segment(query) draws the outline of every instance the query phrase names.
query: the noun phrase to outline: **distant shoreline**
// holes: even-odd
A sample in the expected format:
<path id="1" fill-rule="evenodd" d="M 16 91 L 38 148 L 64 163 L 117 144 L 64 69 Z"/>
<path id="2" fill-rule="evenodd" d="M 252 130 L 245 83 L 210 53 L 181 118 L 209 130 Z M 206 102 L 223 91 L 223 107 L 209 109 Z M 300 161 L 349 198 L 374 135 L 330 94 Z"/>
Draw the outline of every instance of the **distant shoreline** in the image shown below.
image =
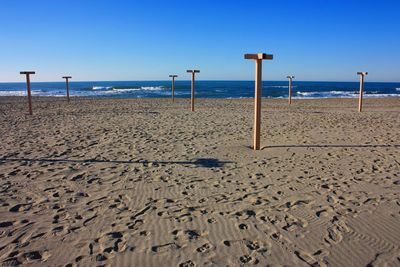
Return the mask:
<path id="1" fill-rule="evenodd" d="M 80 100 L 139 100 L 149 100 L 156 101 L 154 100 L 166 101 L 170 101 L 171 97 L 161 97 L 157 98 L 145 97 L 141 98 L 135 97 L 115 97 L 93 96 L 70 96 L 72 102 L 73 99 Z M 296 101 L 311 100 L 351 100 L 358 99 L 358 97 L 326 97 L 316 98 L 318 97 L 310 98 L 300 98 L 292 97 L 292 100 Z M 255 97 L 244 97 L 234 98 L 230 97 L 224 98 L 197 97 L 196 97 L 196 100 L 206 101 L 208 100 L 212 101 L 215 100 L 219 101 L 228 100 L 251 100 Z M 48 100 L 53 98 L 57 100 L 61 100 L 67 96 L 32 96 L 32 99 L 44 99 Z M 366 96 L 364 95 L 363 99 L 371 100 L 378 99 L 396 99 L 400 98 L 400 96 L 372 97 Z M 263 100 L 287 101 L 287 98 L 281 97 L 262 97 Z M 0 96 L 0 99 L 14 99 L 19 98 L 24 99 L 28 96 Z M 191 97 L 175 97 L 175 101 L 185 100 L 189 100 Z"/>
<path id="2" fill-rule="evenodd" d="M 95 81 L 97 82 L 78 82 L 71 80 L 70 84 L 70 95 L 77 97 L 99 97 L 122 98 L 167 98 L 171 97 L 171 81 L 135 81 L 127 82 L 123 81 L 107 82 Z M 358 98 L 359 94 L 359 82 L 311 82 L 293 81 L 292 94 L 292 99 L 349 98 Z M 224 98 L 222 99 L 232 98 L 236 99 L 243 98 L 254 98 L 254 81 L 208 81 L 196 80 L 195 85 L 195 92 L 196 98 Z M 400 96 L 400 83 L 376 83 L 366 82 L 364 85 L 364 98 L 370 98 L 395 97 Z M 66 95 L 66 87 L 64 82 L 57 82 L 55 83 L 47 82 L 45 83 L 31 83 L 31 88 L 32 96 L 47 96 L 62 97 Z M 288 81 L 264 81 L 262 85 L 262 96 L 269 98 L 287 98 L 289 89 Z M 26 83 L 4 83 L 0 85 L 0 96 L 27 96 Z M 191 85 L 189 81 L 183 80 L 175 80 L 175 98 L 191 98 Z"/>

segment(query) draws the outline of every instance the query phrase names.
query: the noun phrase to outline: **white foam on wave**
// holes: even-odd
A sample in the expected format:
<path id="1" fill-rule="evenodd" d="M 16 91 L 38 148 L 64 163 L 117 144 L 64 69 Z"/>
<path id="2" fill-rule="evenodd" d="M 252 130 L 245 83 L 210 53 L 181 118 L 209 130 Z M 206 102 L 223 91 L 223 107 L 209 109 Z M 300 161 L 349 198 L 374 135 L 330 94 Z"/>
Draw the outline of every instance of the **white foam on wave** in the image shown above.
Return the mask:
<path id="1" fill-rule="evenodd" d="M 162 90 L 167 89 L 163 86 L 153 86 L 155 87 L 151 86 L 149 86 L 145 87 L 147 86 L 143 86 L 142 85 L 141 90 Z"/>
<path id="2" fill-rule="evenodd" d="M 396 88 L 396 91 L 400 91 L 400 88 Z"/>
<path id="3" fill-rule="evenodd" d="M 400 97 L 400 94 L 364 94 L 364 97 L 369 98 L 378 98 L 393 97 Z"/>
<path id="4" fill-rule="evenodd" d="M 167 89 L 163 86 L 141 86 L 143 87 L 135 88 L 113 88 L 112 90 L 107 92 L 108 93 L 124 93 L 128 92 L 143 91 L 158 91 Z"/>
<path id="5" fill-rule="evenodd" d="M 111 86 L 94 86 L 93 85 L 92 90 L 108 90 L 114 88 Z"/>
<path id="6" fill-rule="evenodd" d="M 350 91 L 333 91 L 311 92 L 299 92 L 298 90 L 297 94 L 298 95 L 293 98 L 301 99 L 312 98 L 355 98 L 359 97 L 359 93 L 358 92 Z M 400 95 L 398 94 L 391 94 L 377 93 L 371 92 L 373 93 L 364 93 L 363 97 L 368 98 L 376 98 L 395 97 L 400 97 Z"/>
<path id="7" fill-rule="evenodd" d="M 355 97 L 358 95 L 357 92 L 345 91 L 330 91 L 312 92 L 302 92 L 298 91 L 297 94 L 303 97 L 325 98 L 334 97 Z"/>
<path id="8" fill-rule="evenodd" d="M 113 88 L 112 90 L 105 92 L 108 93 L 123 93 L 136 91 L 140 91 L 142 89 L 136 88 L 129 88 L 119 89 Z"/>
<path id="9" fill-rule="evenodd" d="M 31 92 L 32 97 L 33 96 L 48 96 L 61 97 L 66 95 L 61 94 L 58 92 L 44 92 L 40 90 L 39 91 L 33 90 Z M 7 91 L 0 91 L 0 96 L 27 96 L 27 91 L 23 90 L 25 91 L 5 90 Z"/>
<path id="10" fill-rule="evenodd" d="M 14 91 L 11 90 L 7 91 L 0 91 L 0 96 L 26 96 L 27 94 L 27 92 L 25 91 Z"/>

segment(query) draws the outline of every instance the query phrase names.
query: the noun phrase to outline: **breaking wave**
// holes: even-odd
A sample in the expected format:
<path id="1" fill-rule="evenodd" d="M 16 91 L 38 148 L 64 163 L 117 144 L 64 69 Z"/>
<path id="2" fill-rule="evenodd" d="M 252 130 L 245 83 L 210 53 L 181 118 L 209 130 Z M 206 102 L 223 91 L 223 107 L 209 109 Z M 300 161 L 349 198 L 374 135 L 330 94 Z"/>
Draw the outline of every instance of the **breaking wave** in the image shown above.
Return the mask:
<path id="1" fill-rule="evenodd" d="M 359 97 L 359 92 L 353 91 L 331 91 L 309 92 L 300 92 L 298 91 L 294 97 L 299 99 L 302 98 L 355 98 Z M 400 96 L 397 94 L 384 93 L 374 92 L 367 92 L 362 95 L 367 98 L 376 98 L 393 97 Z"/>

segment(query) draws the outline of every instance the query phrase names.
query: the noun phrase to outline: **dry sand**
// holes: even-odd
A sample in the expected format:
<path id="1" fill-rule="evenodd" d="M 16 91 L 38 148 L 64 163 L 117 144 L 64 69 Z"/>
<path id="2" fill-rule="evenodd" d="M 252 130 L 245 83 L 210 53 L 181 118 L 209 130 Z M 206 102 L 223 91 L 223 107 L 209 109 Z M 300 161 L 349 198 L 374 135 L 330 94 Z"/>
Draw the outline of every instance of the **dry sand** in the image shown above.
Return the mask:
<path id="1" fill-rule="evenodd" d="M 189 110 L 189 100 L 178 99 L 173 105 L 169 99 L 110 100 L 73 99 L 69 105 L 61 98 L 33 98 L 33 116 L 25 116 L 27 108 L 25 98 L 2 97 L 0 103 L 0 265 L 25 264 L 35 266 L 230 266 L 250 265 L 269 266 L 400 266 L 400 98 L 365 100 L 364 113 L 357 113 L 357 99 L 295 100 L 290 108 L 285 100 L 263 99 L 261 151 L 252 151 L 253 100 L 197 100 L 195 113 Z"/>

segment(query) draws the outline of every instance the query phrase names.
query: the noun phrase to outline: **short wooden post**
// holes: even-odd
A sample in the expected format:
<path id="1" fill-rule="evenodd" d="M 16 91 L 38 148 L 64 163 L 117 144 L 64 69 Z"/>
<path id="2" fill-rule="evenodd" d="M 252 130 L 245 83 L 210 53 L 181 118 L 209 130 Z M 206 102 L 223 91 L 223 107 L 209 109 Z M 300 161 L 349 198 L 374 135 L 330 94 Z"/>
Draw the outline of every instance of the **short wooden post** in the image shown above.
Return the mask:
<path id="1" fill-rule="evenodd" d="M 66 79 L 66 87 L 67 99 L 68 103 L 70 102 L 69 93 L 69 79 L 73 77 L 70 76 L 63 76 L 62 78 Z"/>
<path id="2" fill-rule="evenodd" d="M 364 80 L 364 76 L 368 75 L 368 72 L 357 72 L 358 75 L 360 75 L 360 87 L 359 100 L 359 104 L 358 111 L 361 112 L 362 112 L 362 106 L 363 90 Z"/>
<path id="3" fill-rule="evenodd" d="M 32 110 L 31 95 L 30 78 L 30 74 L 35 74 L 35 72 L 33 71 L 21 71 L 20 74 L 26 75 L 27 90 L 28 98 L 29 114 L 30 115 L 34 114 L 33 113 Z"/>
<path id="4" fill-rule="evenodd" d="M 296 78 L 295 77 L 291 75 L 287 76 L 287 77 L 289 80 L 289 105 L 291 104 L 292 92 L 292 79 Z"/>
<path id="5" fill-rule="evenodd" d="M 245 54 L 244 57 L 246 59 L 251 59 L 256 61 L 255 80 L 255 112 L 254 125 L 253 148 L 255 150 L 260 150 L 260 137 L 261 115 L 261 104 L 262 82 L 262 60 L 266 59 L 271 60 L 273 59 L 273 55 L 262 53 L 256 54 Z"/>
<path id="6" fill-rule="evenodd" d="M 187 70 L 187 72 L 192 74 L 191 91 L 191 111 L 194 111 L 194 99 L 195 95 L 194 97 L 195 83 L 195 73 L 200 73 L 200 71 L 198 70 Z"/>
<path id="7" fill-rule="evenodd" d="M 172 78 L 172 102 L 174 102 L 174 86 L 175 78 L 179 76 L 177 75 L 170 75 L 168 76 Z"/>

